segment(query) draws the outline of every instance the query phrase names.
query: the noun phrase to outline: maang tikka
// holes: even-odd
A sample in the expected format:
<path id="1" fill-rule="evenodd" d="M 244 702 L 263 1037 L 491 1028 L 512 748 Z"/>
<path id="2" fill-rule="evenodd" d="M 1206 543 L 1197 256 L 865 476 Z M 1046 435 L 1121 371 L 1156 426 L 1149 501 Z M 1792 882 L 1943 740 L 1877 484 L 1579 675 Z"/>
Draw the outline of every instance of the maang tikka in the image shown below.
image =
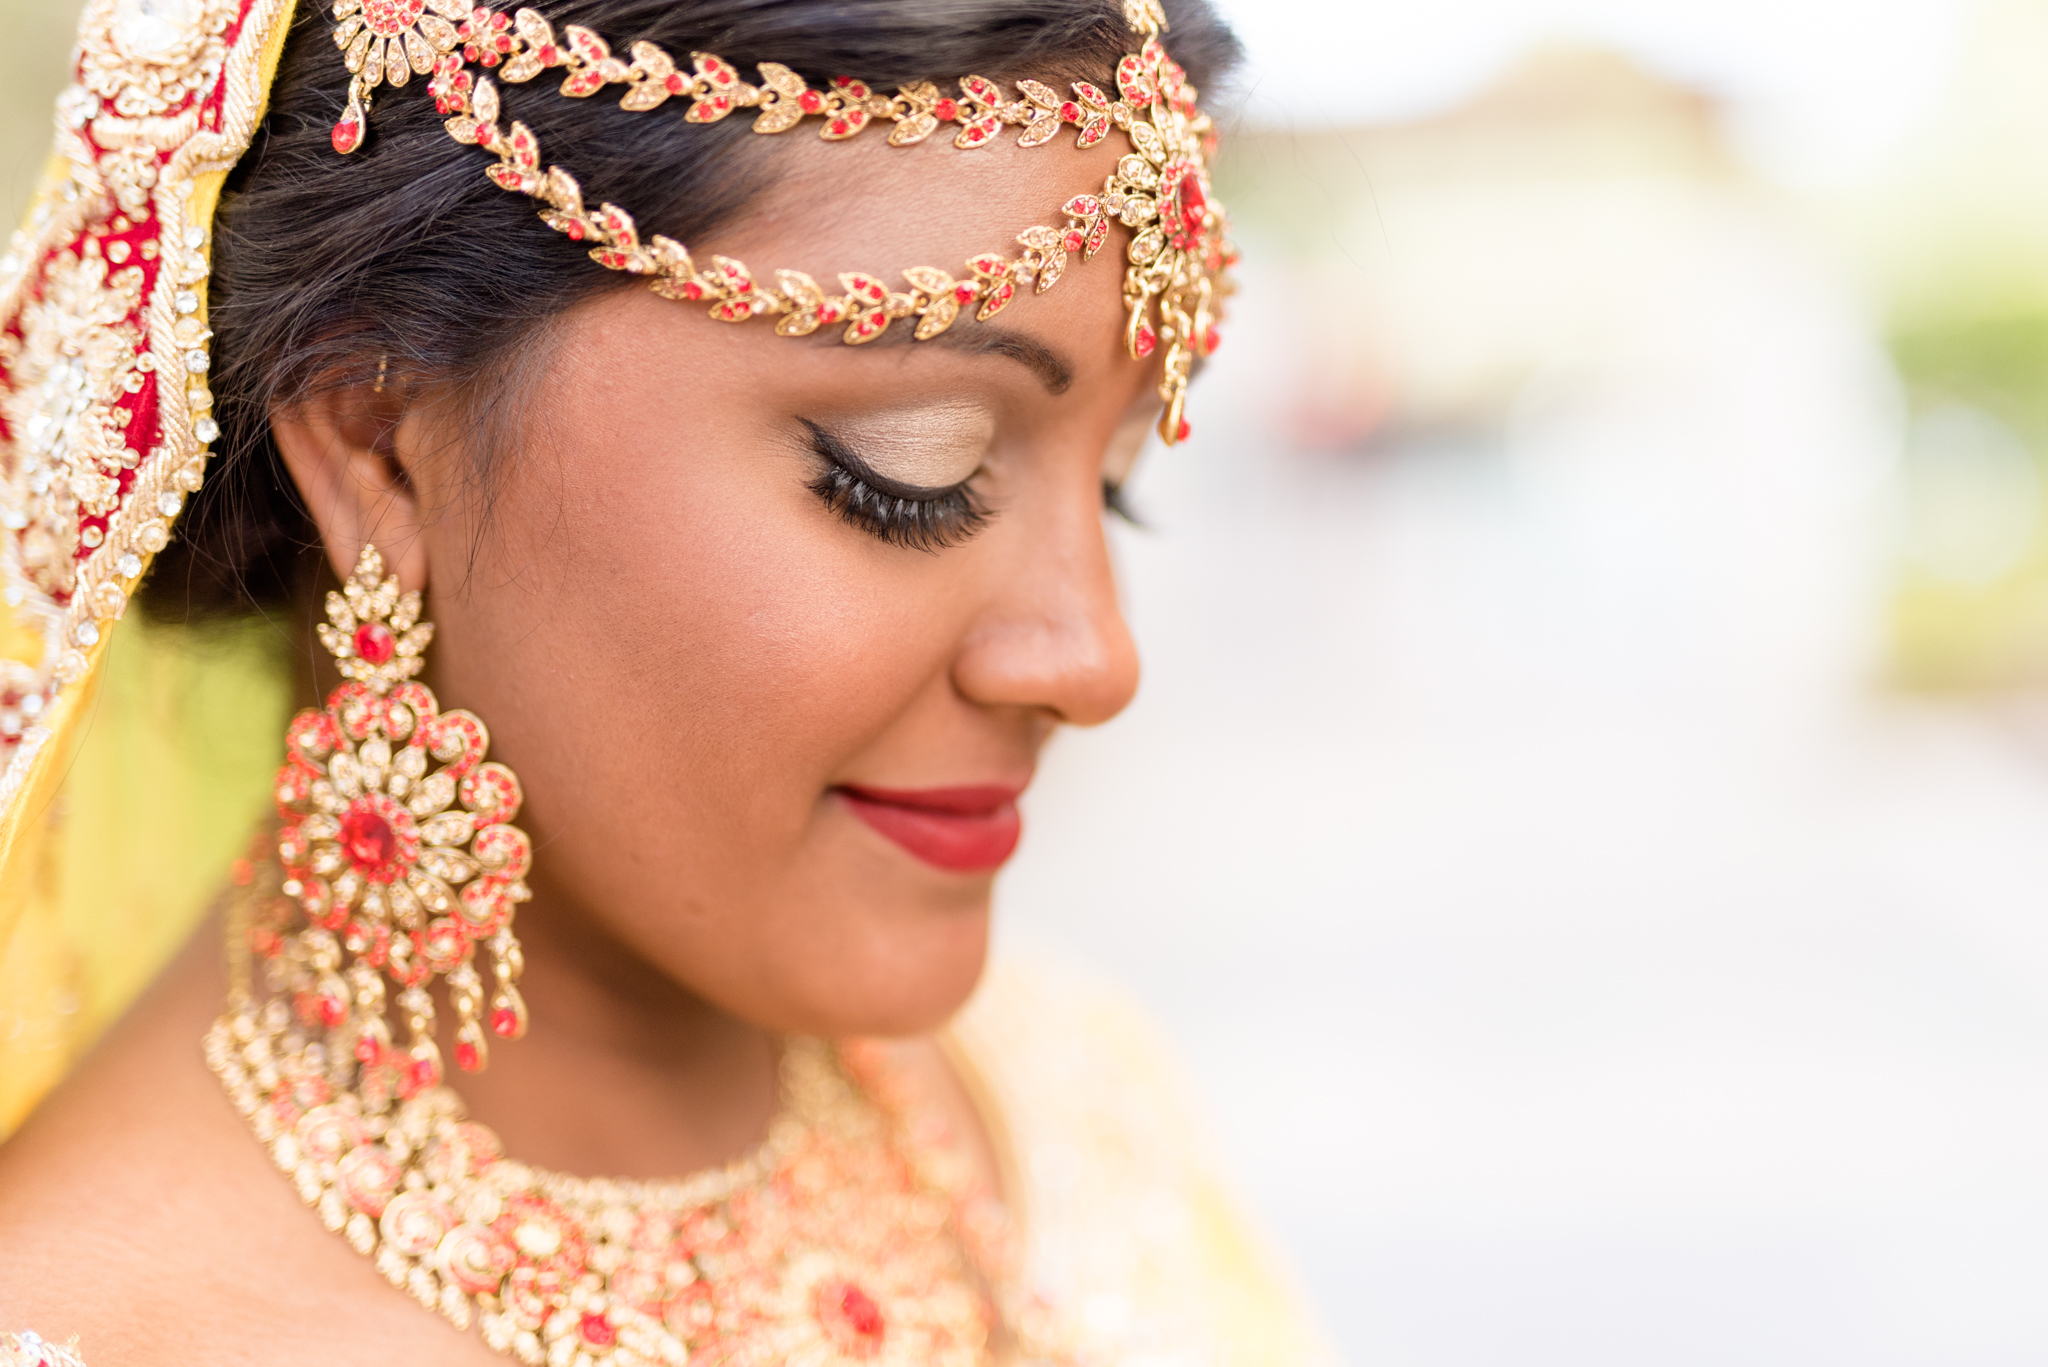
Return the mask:
<path id="1" fill-rule="evenodd" d="M 1161 39 L 1168 23 L 1159 0 L 1123 0 L 1124 19 L 1140 47 L 1117 62 L 1113 93 L 1086 81 L 1068 82 L 1066 94 L 1038 80 L 1018 79 L 1013 90 L 976 74 L 960 77 L 953 93 L 923 80 L 887 93 L 843 75 L 817 88 L 779 62 L 758 63 L 759 84 L 746 82 L 735 64 L 709 52 L 690 52 L 684 62 L 648 41 L 633 42 L 623 55 L 585 26 L 554 24 L 531 6 L 508 12 L 466 0 L 334 0 L 332 35 L 350 75 L 347 104 L 332 132 L 332 146 L 344 156 L 364 147 L 373 93 L 421 77 L 449 136 L 497 156 L 485 172 L 499 187 L 539 200 L 541 220 L 581 244 L 605 268 L 643 276 L 665 298 L 706 305 L 711 317 L 729 323 L 773 318 L 778 334 L 798 338 L 837 328 L 848 345 L 871 343 L 899 319 L 911 323 L 916 341 L 930 340 L 966 316 L 986 322 L 1026 291 L 1042 294 L 1105 246 L 1116 223 L 1130 230 L 1124 277 L 1124 350 L 1141 362 L 1164 348 L 1159 433 L 1168 446 L 1189 435 L 1183 412 L 1194 363 L 1219 345 L 1219 311 L 1237 255 L 1208 179 L 1217 130 Z M 905 149 L 945 133 L 960 151 L 995 146 L 1004 127 L 1017 127 L 1019 148 L 1046 146 L 1072 127 L 1075 148 L 1090 149 L 1121 130 L 1130 146 L 1096 191 L 1075 194 L 1058 211 L 1063 223 L 1040 222 L 1015 235 L 1012 246 L 971 256 L 961 276 L 931 265 L 904 269 L 900 288 L 878 272 L 843 271 L 838 292 L 802 270 L 780 269 L 760 280 L 738 259 L 716 254 L 700 265 L 682 242 L 642 231 L 628 211 L 609 201 L 590 207 L 572 174 L 543 160 L 539 139 L 523 121 L 506 121 L 499 86 L 531 82 L 559 71 L 561 95 L 579 100 L 622 85 L 621 108 L 640 112 L 687 100 L 686 123 L 709 124 L 749 110 L 753 132 L 777 136 L 813 121 L 829 143 L 853 139 L 869 128 L 886 129 L 888 145 Z"/>
<path id="2" fill-rule="evenodd" d="M 477 948 L 488 947 L 494 979 L 488 1031 L 507 1040 L 524 1034 L 528 1014 L 517 987 L 523 955 L 511 928 L 515 906 L 529 898 L 530 841 L 512 822 L 522 802 L 521 788 L 510 768 L 485 759 L 489 734 L 480 719 L 466 710 L 441 711 L 431 690 L 417 681 L 432 634 L 419 591 L 403 592 L 376 547 L 366 544 L 348 582 L 328 596 L 319 636 L 344 679 L 320 709 L 299 712 L 286 732 L 287 758 L 278 775 L 280 895 L 250 930 L 249 941 L 307 1029 L 325 1029 L 331 1049 L 347 1049 L 361 1067 L 362 1088 L 411 1097 L 443 1080 L 430 985 L 443 976 L 457 1020 L 455 1054 L 460 1069 L 479 1072 L 489 1056 Z M 386 1017 L 386 978 L 398 986 L 395 1003 L 406 1022 L 408 1041 L 398 1048 Z"/>

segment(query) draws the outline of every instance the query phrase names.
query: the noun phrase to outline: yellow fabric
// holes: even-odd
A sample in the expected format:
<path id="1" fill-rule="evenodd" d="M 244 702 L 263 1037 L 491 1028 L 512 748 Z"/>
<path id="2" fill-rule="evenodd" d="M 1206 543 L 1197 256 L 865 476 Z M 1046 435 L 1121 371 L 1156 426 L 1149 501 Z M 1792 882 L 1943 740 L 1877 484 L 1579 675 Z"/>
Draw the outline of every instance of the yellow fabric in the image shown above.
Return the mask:
<path id="1" fill-rule="evenodd" d="M 67 691 L 82 700 L 69 753 L 52 754 L 52 797 L 24 810 L 23 837 L 5 866 L 0 896 L 12 927 L 0 942 L 0 1136 L 7 1134 L 152 977 L 199 919 L 264 808 L 289 706 L 282 654 L 273 630 L 258 626 L 206 633 L 153 626 L 132 614 L 104 637 L 96 694 Z"/>
<path id="2" fill-rule="evenodd" d="M 0 817 L 0 1138 L 4 1138 L 150 977 L 198 916 L 212 879 L 262 802 L 264 768 L 278 748 L 285 697 L 280 669 L 261 643 L 269 637 L 256 627 L 222 635 L 147 628 L 132 616 L 123 623 L 104 621 L 81 680 L 60 689 L 42 721 L 50 733 Z M 230 88 L 229 120 L 248 130 L 261 119 L 289 31 L 293 4 L 286 0 L 274 8 L 248 85 Z M 186 203 L 190 223 L 210 225 L 229 167 L 194 173 Z M 0 612 L 0 655 L 36 664 L 45 648 L 37 634 Z M 62 157 L 53 159 L 28 218 L 68 181 Z M 203 282 L 198 321 L 206 318 Z"/>
<path id="3" fill-rule="evenodd" d="M 1028 957 L 1003 956 L 949 1031 L 955 1053 L 1009 1162 L 1006 1178 L 1023 1225 L 1030 1285 L 1043 1290 L 1068 1318 L 1090 1361 L 1210 1367 L 1335 1367 L 1337 1357 L 1306 1308 L 1282 1262 L 1243 1213 L 1202 1138 L 1206 1131 L 1171 1050 L 1148 1018 L 1113 989 L 1063 967 Z"/>

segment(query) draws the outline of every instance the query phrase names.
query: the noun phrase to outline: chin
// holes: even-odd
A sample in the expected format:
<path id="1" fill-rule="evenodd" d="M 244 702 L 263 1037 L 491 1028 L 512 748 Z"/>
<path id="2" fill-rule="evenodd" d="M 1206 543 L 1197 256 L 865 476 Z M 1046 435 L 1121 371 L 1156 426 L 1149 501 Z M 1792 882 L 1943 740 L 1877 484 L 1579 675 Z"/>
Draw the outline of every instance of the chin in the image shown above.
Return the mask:
<path id="1" fill-rule="evenodd" d="M 914 925 L 904 926 L 900 913 L 858 940 L 842 960 L 820 964 L 805 994 L 809 1001 L 805 1031 L 831 1037 L 857 1036 L 900 1037 L 927 1034 L 945 1025 L 971 997 L 986 967 L 991 919 L 988 880 L 983 880 L 970 906 L 951 904 L 913 912 Z"/>

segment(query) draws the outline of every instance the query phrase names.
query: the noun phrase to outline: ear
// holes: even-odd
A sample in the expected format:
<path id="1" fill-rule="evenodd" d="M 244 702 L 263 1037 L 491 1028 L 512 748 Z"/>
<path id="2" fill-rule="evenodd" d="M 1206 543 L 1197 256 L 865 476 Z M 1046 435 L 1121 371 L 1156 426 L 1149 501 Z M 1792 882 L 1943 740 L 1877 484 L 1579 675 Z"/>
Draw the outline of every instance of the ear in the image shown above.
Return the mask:
<path id="1" fill-rule="evenodd" d="M 405 590 L 424 588 L 428 561 L 419 496 L 405 458 L 416 423 L 409 421 L 407 407 L 397 393 L 365 384 L 316 395 L 272 414 L 271 427 L 279 451 L 322 538 L 328 559 L 341 580 L 349 577 L 365 544 L 374 543 Z"/>

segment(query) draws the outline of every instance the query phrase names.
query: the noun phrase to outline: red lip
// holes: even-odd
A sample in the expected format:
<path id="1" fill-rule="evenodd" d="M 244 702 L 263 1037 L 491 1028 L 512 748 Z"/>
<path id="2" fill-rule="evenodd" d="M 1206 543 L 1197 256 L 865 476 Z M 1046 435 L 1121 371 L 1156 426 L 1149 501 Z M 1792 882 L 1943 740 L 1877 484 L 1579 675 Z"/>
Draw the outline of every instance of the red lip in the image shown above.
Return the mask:
<path id="1" fill-rule="evenodd" d="M 863 822 L 914 856 L 938 868 L 955 872 L 989 872 L 1001 866 L 1013 853 L 1021 835 L 1021 818 L 1014 803 L 1021 787 L 971 786 L 917 790 L 890 790 L 842 785 L 834 790 Z"/>

